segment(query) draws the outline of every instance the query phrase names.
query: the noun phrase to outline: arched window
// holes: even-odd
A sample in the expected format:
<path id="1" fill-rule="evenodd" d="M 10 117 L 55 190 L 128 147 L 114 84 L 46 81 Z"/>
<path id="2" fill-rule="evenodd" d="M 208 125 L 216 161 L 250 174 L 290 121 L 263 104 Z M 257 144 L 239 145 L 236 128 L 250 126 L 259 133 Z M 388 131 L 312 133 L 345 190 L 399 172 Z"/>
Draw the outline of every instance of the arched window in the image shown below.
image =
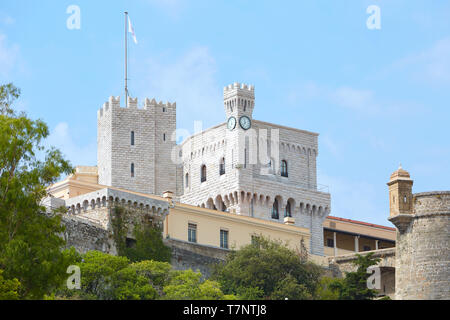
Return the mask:
<path id="1" fill-rule="evenodd" d="M 135 144 L 135 135 L 134 131 L 131 131 L 131 145 L 134 146 Z"/>
<path id="2" fill-rule="evenodd" d="M 287 217 L 292 217 L 291 212 L 291 205 L 289 201 L 288 201 L 285 208 L 285 212 L 284 216 Z"/>
<path id="3" fill-rule="evenodd" d="M 189 184 L 189 175 L 190 174 L 186 173 L 185 178 L 185 188 L 188 188 Z"/>
<path id="4" fill-rule="evenodd" d="M 279 219 L 278 202 L 278 201 L 279 200 L 275 199 L 273 204 L 272 211 L 272 219 Z"/>
<path id="5" fill-rule="evenodd" d="M 206 180 L 206 165 L 202 165 L 201 170 L 201 182 L 205 182 Z"/>
<path id="6" fill-rule="evenodd" d="M 130 168 L 131 173 L 131 177 L 134 177 L 135 175 L 135 170 L 134 163 L 131 163 L 131 170 Z"/>
<path id="7" fill-rule="evenodd" d="M 225 174 L 225 159 L 224 156 L 221 160 L 219 168 L 219 174 L 221 175 Z"/>
<path id="8" fill-rule="evenodd" d="M 288 177 L 288 170 L 287 161 L 283 160 L 282 159 L 281 166 L 281 176 L 286 177 Z"/>

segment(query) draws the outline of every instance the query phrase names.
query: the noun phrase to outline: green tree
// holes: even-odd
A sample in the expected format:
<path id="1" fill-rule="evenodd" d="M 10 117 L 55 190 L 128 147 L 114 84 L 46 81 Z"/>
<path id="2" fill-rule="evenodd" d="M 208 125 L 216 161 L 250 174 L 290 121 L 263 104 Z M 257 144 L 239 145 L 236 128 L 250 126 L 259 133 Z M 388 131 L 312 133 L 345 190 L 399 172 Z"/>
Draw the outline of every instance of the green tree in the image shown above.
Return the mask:
<path id="1" fill-rule="evenodd" d="M 321 279 L 315 295 L 316 299 L 321 300 L 338 300 L 339 298 L 339 293 L 336 288 L 336 282 L 337 283 L 342 283 L 343 279 L 334 278 L 326 277 L 322 277 Z M 330 288 L 331 283 L 335 284 L 333 287 L 334 289 Z"/>
<path id="2" fill-rule="evenodd" d="M 72 172 L 72 167 L 63 157 L 60 151 L 53 148 L 45 148 L 41 143 L 50 134 L 47 126 L 42 120 L 31 120 L 24 114 L 16 115 L 13 111 L 11 104 L 20 95 L 20 90 L 9 84 L 0 87 L 0 269 L 4 270 L 3 276 L 7 279 L 17 279 L 20 283 L 19 294 L 20 298 L 26 298 L 39 299 L 60 285 L 66 276 L 66 269 L 71 262 L 62 250 L 66 242 L 58 235 L 64 231 L 59 214 L 50 215 L 45 214 L 45 208 L 40 205 L 41 200 L 47 195 L 46 187 L 55 182 L 63 174 L 68 174 Z M 43 160 L 38 159 L 37 153 L 43 154 Z"/>
<path id="3" fill-rule="evenodd" d="M 0 270 L 0 300 L 18 300 L 19 298 L 19 293 L 18 293 L 20 285 L 20 282 L 16 279 L 7 280 L 2 277 L 3 270 Z"/>
<path id="4" fill-rule="evenodd" d="M 169 263 L 165 262 L 154 261 L 148 260 L 149 261 L 144 261 L 133 263 L 116 273 L 116 274 L 112 279 L 112 285 L 114 298 L 120 300 L 138 300 L 159 299 L 163 294 L 163 288 L 166 284 L 169 278 L 171 267 Z"/>
<path id="5" fill-rule="evenodd" d="M 100 299 L 104 300 L 111 299 L 115 299 L 111 289 L 111 283 L 113 278 L 117 272 L 125 268 L 129 265 L 129 258 L 110 255 L 97 251 L 89 251 L 83 256 L 83 260 L 80 264 L 81 278 L 81 297 L 89 299 Z"/>
<path id="6" fill-rule="evenodd" d="M 201 278 L 202 277 L 201 273 L 193 271 L 190 269 L 183 271 L 173 271 L 168 285 L 164 286 L 165 299 L 174 300 L 231 300 L 236 298 L 232 295 L 224 295 L 218 282 L 209 280 L 202 281 Z"/>
<path id="7" fill-rule="evenodd" d="M 202 275 L 191 270 L 183 271 L 172 270 L 170 263 L 150 260 L 132 263 L 127 257 L 111 255 L 97 251 L 90 251 L 82 256 L 82 260 L 78 263 L 81 273 L 81 290 L 70 290 L 62 287 L 55 295 L 45 297 L 49 299 L 63 299 L 137 300 L 170 299 L 190 299 L 194 300 L 207 299 L 236 299 L 235 295 L 226 295 L 221 291 L 219 283 L 210 280 L 202 281 Z"/>
<path id="8" fill-rule="evenodd" d="M 15 100 L 19 98 L 20 94 L 20 89 L 16 87 L 11 83 L 8 84 L 0 86 L 0 114 L 3 115 L 13 115 L 14 113 L 13 108 L 12 110 L 12 105 Z"/>
<path id="9" fill-rule="evenodd" d="M 215 266 L 212 279 L 217 280 L 220 284 L 226 294 L 233 294 L 237 295 L 242 299 L 310 299 L 312 298 L 318 284 L 321 272 L 321 268 L 318 266 L 300 259 L 297 253 L 290 249 L 280 241 L 272 241 L 263 237 L 257 237 L 253 243 L 243 247 L 239 250 L 231 252 L 228 256 L 226 262 Z"/>
<path id="10" fill-rule="evenodd" d="M 146 261 L 131 263 L 127 257 L 110 255 L 99 251 L 90 251 L 82 256 L 82 260 L 79 264 L 81 273 L 81 290 L 73 290 L 65 289 L 58 293 L 59 298 L 84 299 L 119 300 L 136 300 L 159 299 L 163 292 L 162 288 L 166 285 L 171 271 L 170 263 L 154 261 Z"/>
<path id="11" fill-rule="evenodd" d="M 353 263 L 357 268 L 356 272 L 348 272 L 344 279 L 336 279 L 329 284 L 330 289 L 338 292 L 338 299 L 343 300 L 367 300 L 372 299 L 376 296 L 377 290 L 369 289 L 367 285 L 367 280 L 370 275 L 367 271 L 369 267 L 377 264 L 381 259 L 372 257 L 374 253 L 372 252 L 363 256 L 356 253 L 357 259 Z"/>
<path id="12" fill-rule="evenodd" d="M 141 224 L 135 226 L 133 233 L 136 242 L 134 246 L 126 249 L 126 255 L 131 261 L 135 262 L 147 260 L 152 260 L 166 262 L 171 262 L 171 249 L 163 243 L 162 230 L 159 228 L 150 224 Z"/>

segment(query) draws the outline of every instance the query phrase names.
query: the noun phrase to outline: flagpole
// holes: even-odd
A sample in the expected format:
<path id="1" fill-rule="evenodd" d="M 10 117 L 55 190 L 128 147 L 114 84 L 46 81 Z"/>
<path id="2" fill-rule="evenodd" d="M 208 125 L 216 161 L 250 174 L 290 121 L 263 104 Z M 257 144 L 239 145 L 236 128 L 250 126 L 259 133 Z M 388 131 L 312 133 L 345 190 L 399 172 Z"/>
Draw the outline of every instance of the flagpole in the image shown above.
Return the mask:
<path id="1" fill-rule="evenodd" d="M 128 97 L 127 78 L 127 34 L 128 32 L 127 27 L 128 29 L 127 22 L 127 18 L 128 12 L 125 12 L 125 106 L 128 107 Z"/>

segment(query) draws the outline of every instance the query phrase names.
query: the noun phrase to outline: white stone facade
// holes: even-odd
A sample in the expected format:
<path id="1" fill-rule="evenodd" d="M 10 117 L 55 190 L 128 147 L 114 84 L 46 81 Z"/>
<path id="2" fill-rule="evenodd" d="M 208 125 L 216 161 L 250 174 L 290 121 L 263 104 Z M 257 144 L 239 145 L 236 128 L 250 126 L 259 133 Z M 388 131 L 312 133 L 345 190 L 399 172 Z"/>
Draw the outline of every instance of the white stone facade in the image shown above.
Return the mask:
<path id="1" fill-rule="evenodd" d="M 98 166 L 99 184 L 150 194 L 160 195 L 167 190 L 176 190 L 176 169 L 175 164 L 171 159 L 171 153 L 176 147 L 175 142 L 171 138 L 171 134 L 176 130 L 176 104 L 157 102 L 153 100 L 146 99 L 143 108 L 139 110 L 137 99 L 128 98 L 128 108 L 120 107 L 120 98 L 110 97 L 109 101 L 104 104 L 103 108 L 98 111 L 98 136 L 97 140 L 98 146 Z"/>
<path id="2" fill-rule="evenodd" d="M 98 113 L 98 163 L 99 183 L 145 193 L 160 195 L 166 190 L 175 191 L 178 200 L 185 203 L 284 223 L 286 207 L 290 207 L 290 215 L 295 221 L 295 225 L 309 228 L 311 232 L 311 253 L 323 256 L 323 221 L 330 211 L 330 194 L 317 189 L 316 160 L 318 153 L 318 134 L 251 119 L 255 103 L 254 86 L 236 83 L 224 88 L 224 107 L 227 121 L 188 138 L 177 147 L 172 136 L 176 128 L 176 104 L 158 104 L 147 99 L 143 109 L 137 109 L 137 100 L 129 99 L 129 108 L 120 108 L 118 98 L 111 98 Z M 130 132 L 135 131 L 135 146 L 130 145 Z M 250 128 L 241 125 L 240 120 L 247 117 Z M 273 213 L 274 203 L 278 203 L 278 219 Z M 130 176 L 130 163 L 134 164 L 134 177 Z M 205 165 L 206 177 L 202 180 L 202 169 Z M 227 120 L 235 117 L 235 126 Z"/>

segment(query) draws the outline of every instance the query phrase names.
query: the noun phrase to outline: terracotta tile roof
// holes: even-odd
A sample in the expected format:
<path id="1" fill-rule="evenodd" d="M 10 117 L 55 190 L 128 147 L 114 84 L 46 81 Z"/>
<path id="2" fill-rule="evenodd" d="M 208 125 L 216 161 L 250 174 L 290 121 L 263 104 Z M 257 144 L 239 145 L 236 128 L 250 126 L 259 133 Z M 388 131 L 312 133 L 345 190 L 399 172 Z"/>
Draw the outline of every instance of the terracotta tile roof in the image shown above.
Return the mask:
<path id="1" fill-rule="evenodd" d="M 380 225 L 374 224 L 369 223 L 355 220 L 343 218 L 331 216 L 326 217 L 333 220 L 335 220 L 347 222 L 359 224 L 377 228 L 379 228 L 391 231 L 396 231 L 396 229 L 394 228 Z"/>

